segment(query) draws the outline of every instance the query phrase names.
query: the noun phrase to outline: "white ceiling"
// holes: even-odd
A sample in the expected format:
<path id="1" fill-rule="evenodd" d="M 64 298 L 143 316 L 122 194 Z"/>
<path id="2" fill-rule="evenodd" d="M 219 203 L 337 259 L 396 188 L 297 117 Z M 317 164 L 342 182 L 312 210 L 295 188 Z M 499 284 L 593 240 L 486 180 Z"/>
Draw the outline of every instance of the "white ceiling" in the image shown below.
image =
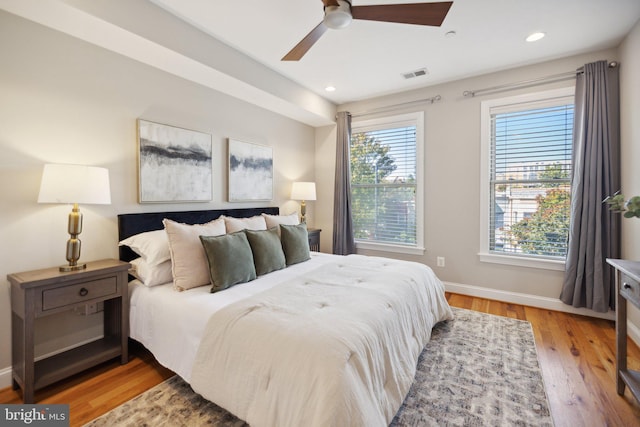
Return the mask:
<path id="1" fill-rule="evenodd" d="M 323 6 L 320 0 L 150 0 L 159 6 L 261 63 L 318 94 L 338 104 L 431 85 L 494 71 L 616 46 L 640 18 L 640 0 L 455 0 L 442 26 L 434 27 L 356 20 L 345 30 L 328 30 L 299 62 L 281 62 L 281 58 L 323 19 Z M 353 0 L 354 5 L 364 5 L 421 2 L 414 0 Z M 524 39 L 529 34 L 537 31 L 546 32 L 546 37 L 536 43 L 527 43 Z M 425 67 L 429 75 L 407 80 L 401 75 Z M 332 94 L 323 90 L 329 84 L 338 89 Z M 444 37 L 448 31 L 456 31 L 455 37 Z"/>
<path id="2" fill-rule="evenodd" d="M 601 49 L 616 47 L 640 18 L 640 0 L 455 0 L 442 26 L 438 28 L 380 22 L 355 21 L 345 30 L 328 30 L 299 62 L 280 62 L 281 58 L 323 19 L 322 0 L 0 0 L 0 9 L 174 75 L 315 127 L 335 124 L 336 105 L 437 84 L 477 75 Z M 413 0 L 353 0 L 356 5 L 386 4 L 417 1 Z M 548 36 L 535 43 L 525 43 L 524 38 L 533 31 L 544 31 Z M 429 75 L 406 80 L 401 75 L 425 67 Z M 331 84 L 338 89 L 331 93 L 323 90 Z M 448 31 L 456 31 L 456 37 L 444 37 Z"/>

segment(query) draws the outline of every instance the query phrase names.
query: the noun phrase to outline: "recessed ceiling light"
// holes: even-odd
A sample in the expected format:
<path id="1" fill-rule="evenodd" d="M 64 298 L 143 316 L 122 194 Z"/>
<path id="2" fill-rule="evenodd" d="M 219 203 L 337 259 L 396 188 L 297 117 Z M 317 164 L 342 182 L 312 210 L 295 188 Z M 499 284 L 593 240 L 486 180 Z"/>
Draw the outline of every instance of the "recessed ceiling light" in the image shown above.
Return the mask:
<path id="1" fill-rule="evenodd" d="M 329 85 L 330 86 L 325 87 L 325 91 L 330 92 L 332 92 L 336 90 L 337 89 L 333 86 Z"/>
<path id="2" fill-rule="evenodd" d="M 545 37 L 545 33 L 541 32 L 536 32 L 531 34 L 526 38 L 527 43 L 528 42 L 534 42 L 539 40 Z"/>
<path id="3" fill-rule="evenodd" d="M 452 30 L 447 32 L 446 32 L 444 36 L 447 38 L 451 38 L 455 37 L 457 33 L 455 33 L 457 32 Z"/>

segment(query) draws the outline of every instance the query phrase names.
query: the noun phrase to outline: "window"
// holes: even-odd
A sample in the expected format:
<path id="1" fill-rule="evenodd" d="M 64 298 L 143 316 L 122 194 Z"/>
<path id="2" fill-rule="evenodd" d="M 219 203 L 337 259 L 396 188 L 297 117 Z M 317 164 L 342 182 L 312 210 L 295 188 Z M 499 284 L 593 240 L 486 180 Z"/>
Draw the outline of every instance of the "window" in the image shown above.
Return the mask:
<path id="1" fill-rule="evenodd" d="M 424 253 L 423 242 L 422 174 L 423 160 L 423 112 L 353 122 L 350 146 L 351 188 L 353 223 L 356 243 L 359 248 L 418 254 Z"/>
<path id="2" fill-rule="evenodd" d="M 554 269 L 563 269 L 566 254 L 569 228 L 572 156 L 572 136 L 574 111 L 573 88 L 558 90 L 482 102 L 482 190 L 481 260 L 487 261 Z"/>

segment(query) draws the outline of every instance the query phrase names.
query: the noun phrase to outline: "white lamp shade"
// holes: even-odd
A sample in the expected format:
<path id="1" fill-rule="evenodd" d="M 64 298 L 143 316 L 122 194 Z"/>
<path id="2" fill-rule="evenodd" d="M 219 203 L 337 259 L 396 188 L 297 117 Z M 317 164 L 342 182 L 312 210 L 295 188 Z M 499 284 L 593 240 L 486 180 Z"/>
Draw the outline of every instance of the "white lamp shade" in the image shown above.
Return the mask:
<path id="1" fill-rule="evenodd" d="M 111 204 L 109 177 L 109 171 L 105 168 L 79 165 L 59 164 L 46 164 L 44 167 L 38 199 L 38 203 L 67 203 L 90 204 Z"/>
<path id="2" fill-rule="evenodd" d="M 291 198 L 294 200 L 316 200 L 316 190 L 314 182 L 294 182 L 292 186 Z"/>

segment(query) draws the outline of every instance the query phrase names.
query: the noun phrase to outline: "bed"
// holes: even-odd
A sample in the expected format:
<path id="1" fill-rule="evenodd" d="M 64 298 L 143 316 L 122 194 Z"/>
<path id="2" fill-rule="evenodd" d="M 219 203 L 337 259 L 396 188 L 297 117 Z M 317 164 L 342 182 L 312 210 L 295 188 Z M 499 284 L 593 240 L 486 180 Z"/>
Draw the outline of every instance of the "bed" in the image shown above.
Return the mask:
<path id="1" fill-rule="evenodd" d="M 444 287 L 430 269 L 422 264 L 360 255 L 340 256 L 311 252 L 307 261 L 296 263 L 214 293 L 211 286 L 197 286 L 178 293 L 173 282 L 147 287 L 138 278 L 130 281 L 130 336 L 151 351 L 159 362 L 183 378 L 198 393 L 254 426 L 384 426 L 390 423 L 403 401 L 414 378 L 418 357 L 429 340 L 433 326 L 438 322 L 452 318 L 452 313 L 444 297 Z M 165 219 L 187 224 L 204 224 L 222 217 L 249 218 L 263 215 L 278 217 L 278 208 L 245 209 L 129 214 L 118 215 L 119 241 L 162 228 Z M 120 259 L 133 262 L 139 255 L 127 246 L 120 246 Z"/>

